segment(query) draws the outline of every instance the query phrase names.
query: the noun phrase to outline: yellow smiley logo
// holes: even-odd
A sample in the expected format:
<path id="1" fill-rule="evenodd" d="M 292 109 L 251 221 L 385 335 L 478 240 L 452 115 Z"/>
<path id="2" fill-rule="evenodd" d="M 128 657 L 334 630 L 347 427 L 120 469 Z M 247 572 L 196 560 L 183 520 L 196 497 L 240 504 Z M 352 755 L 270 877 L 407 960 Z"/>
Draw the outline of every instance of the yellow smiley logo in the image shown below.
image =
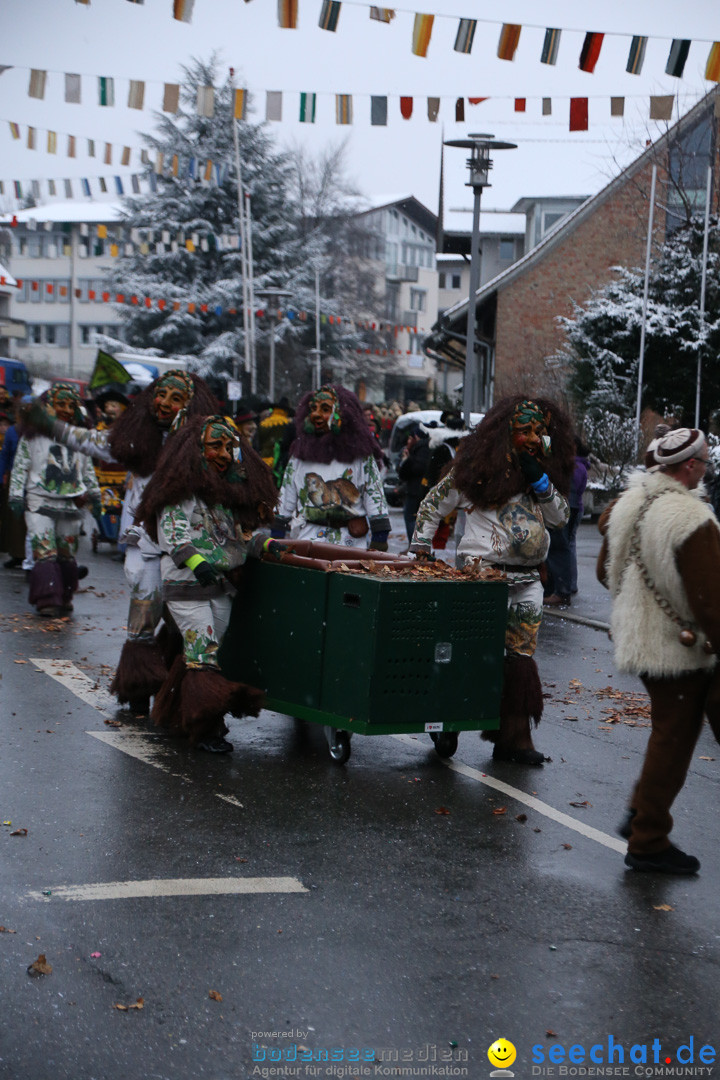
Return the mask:
<path id="1" fill-rule="evenodd" d="M 496 1040 L 488 1049 L 488 1059 L 493 1066 L 500 1068 L 507 1068 L 513 1064 L 517 1056 L 515 1047 L 511 1042 L 506 1039 L 501 1038 Z"/>

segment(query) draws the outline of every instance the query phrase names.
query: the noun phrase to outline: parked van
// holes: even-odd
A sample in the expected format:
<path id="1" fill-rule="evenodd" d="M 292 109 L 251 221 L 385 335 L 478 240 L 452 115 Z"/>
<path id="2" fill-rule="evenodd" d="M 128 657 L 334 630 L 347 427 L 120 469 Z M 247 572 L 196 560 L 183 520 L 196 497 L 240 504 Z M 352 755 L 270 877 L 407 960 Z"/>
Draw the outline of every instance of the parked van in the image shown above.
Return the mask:
<path id="1" fill-rule="evenodd" d="M 6 388 L 11 395 L 26 395 L 32 393 L 31 375 L 23 362 L 0 356 L 0 384 Z"/>

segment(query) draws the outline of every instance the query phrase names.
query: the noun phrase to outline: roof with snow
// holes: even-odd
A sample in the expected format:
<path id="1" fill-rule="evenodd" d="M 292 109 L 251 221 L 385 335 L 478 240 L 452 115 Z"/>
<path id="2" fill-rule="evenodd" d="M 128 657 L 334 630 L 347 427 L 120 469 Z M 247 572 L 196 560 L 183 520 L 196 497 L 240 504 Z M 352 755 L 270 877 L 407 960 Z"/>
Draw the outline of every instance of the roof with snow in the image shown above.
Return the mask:
<path id="1" fill-rule="evenodd" d="M 50 203 L 18 211 L 14 214 L 0 215 L 0 224 L 11 225 L 14 219 L 20 224 L 26 224 L 30 221 L 41 223 L 108 223 L 120 221 L 123 216 L 123 205 L 116 201 L 98 202 L 90 200 L 75 200 Z"/>
<path id="2" fill-rule="evenodd" d="M 526 218 L 524 214 L 493 210 L 483 211 L 481 207 L 480 220 L 480 235 L 501 235 L 524 236 L 526 229 Z M 458 208 L 445 209 L 443 216 L 443 229 L 445 233 L 454 232 L 471 234 L 472 228 L 473 212 L 471 206 L 467 210 Z"/>

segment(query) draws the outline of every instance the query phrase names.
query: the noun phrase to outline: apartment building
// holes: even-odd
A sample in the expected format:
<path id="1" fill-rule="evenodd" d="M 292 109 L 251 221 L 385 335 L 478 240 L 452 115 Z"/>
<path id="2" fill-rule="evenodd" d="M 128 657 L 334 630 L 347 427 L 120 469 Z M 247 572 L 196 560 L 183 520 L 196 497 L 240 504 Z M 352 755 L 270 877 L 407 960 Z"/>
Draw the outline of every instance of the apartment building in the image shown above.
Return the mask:
<path id="1" fill-rule="evenodd" d="M 97 350 L 94 337 L 98 332 L 122 337 L 122 319 L 107 298 L 105 275 L 112 261 L 109 239 L 98 234 L 111 230 L 117 239 L 121 212 L 119 202 L 55 202 L 0 217 L 0 232 L 4 239 L 5 254 L 18 287 L 11 290 L 9 317 L 17 328 L 8 344 L 7 355 L 23 361 L 34 375 L 84 377 L 92 371 Z"/>

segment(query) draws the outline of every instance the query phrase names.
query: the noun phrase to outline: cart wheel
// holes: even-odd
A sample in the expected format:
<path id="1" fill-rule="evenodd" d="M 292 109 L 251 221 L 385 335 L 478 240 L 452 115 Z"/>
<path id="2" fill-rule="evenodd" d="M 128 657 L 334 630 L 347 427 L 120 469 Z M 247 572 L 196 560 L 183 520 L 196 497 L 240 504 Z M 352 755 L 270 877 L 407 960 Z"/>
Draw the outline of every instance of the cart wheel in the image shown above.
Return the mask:
<path id="1" fill-rule="evenodd" d="M 348 760 L 351 753 L 350 736 L 348 732 L 330 727 L 326 727 L 325 732 L 328 743 L 329 754 L 331 758 L 336 764 L 341 765 L 345 764 Z"/>
<path id="2" fill-rule="evenodd" d="M 440 758 L 449 758 L 453 756 L 457 750 L 458 744 L 458 732 L 448 731 L 447 732 L 431 733 L 431 737 L 435 746 L 436 752 Z"/>

